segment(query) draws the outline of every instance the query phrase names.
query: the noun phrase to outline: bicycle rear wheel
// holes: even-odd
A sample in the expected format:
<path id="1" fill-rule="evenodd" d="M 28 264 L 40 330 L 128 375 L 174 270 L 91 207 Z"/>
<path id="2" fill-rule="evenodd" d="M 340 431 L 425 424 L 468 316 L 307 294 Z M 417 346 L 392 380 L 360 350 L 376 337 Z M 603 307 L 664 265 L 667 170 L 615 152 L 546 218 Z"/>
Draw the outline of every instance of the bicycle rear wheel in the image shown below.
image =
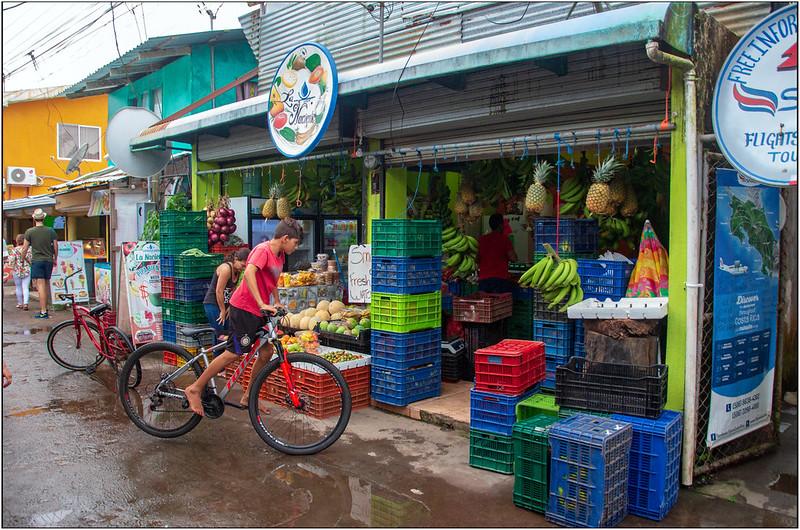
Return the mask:
<path id="1" fill-rule="evenodd" d="M 249 415 L 255 430 L 266 443 L 275 449 L 290 455 L 306 455 L 318 453 L 333 444 L 345 430 L 350 418 L 352 404 L 350 390 L 341 373 L 332 363 L 316 355 L 304 353 L 288 354 L 288 361 L 291 365 L 292 383 L 299 394 L 300 406 L 293 405 L 279 359 L 273 359 L 253 378 L 249 391 Z"/>
<path id="2" fill-rule="evenodd" d="M 99 352 L 92 339 L 98 344 L 102 343 L 99 329 L 95 322 L 88 320 L 84 321 L 88 327 L 89 332 L 81 325 L 75 326 L 74 320 L 68 320 L 57 325 L 49 332 L 46 342 L 48 353 L 55 362 L 66 369 L 77 371 L 81 371 L 96 367 L 105 359 Z"/>
<path id="3" fill-rule="evenodd" d="M 122 330 L 112 325 L 104 330 L 108 351 L 108 360 L 117 375 L 119 375 L 120 369 L 124 364 L 127 359 L 134 350 L 133 344 L 127 335 Z M 136 387 L 141 381 L 141 366 L 139 361 L 136 361 L 131 371 L 127 386 L 130 388 Z"/>
<path id="4" fill-rule="evenodd" d="M 117 384 L 122 405 L 127 415 L 135 425 L 148 434 L 162 438 L 171 438 L 181 436 L 192 430 L 203 418 L 191 411 L 183 395 L 183 389 L 195 382 L 203 371 L 197 361 L 177 377 L 173 375 L 179 368 L 190 361 L 193 357 L 179 345 L 162 342 L 147 344 L 137 349 L 130 355 L 120 371 Z M 138 365 L 140 373 L 140 382 L 132 388 L 128 386 Z"/>

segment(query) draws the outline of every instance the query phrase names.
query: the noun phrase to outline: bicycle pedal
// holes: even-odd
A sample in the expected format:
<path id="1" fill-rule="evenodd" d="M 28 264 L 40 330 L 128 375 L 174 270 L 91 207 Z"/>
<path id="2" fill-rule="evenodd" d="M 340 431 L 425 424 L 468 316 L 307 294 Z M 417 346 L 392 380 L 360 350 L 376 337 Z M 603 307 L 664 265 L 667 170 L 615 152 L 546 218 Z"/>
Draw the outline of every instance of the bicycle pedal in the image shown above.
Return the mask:
<path id="1" fill-rule="evenodd" d="M 241 404 L 228 401 L 224 402 L 226 406 L 231 406 L 240 410 L 247 410 L 248 406 L 241 405 Z"/>

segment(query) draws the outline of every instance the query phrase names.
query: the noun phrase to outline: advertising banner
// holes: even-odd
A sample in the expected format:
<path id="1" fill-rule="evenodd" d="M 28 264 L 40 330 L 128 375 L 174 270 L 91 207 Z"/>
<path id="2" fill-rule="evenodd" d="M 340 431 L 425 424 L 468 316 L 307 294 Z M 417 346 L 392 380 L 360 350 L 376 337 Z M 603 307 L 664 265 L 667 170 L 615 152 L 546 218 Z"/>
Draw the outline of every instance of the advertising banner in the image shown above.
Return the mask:
<path id="1" fill-rule="evenodd" d="M 63 305 L 68 302 L 59 298 L 58 294 L 70 294 L 75 295 L 75 302 L 89 302 L 88 282 L 85 270 L 85 264 L 83 250 L 83 241 L 58 241 L 58 253 L 56 266 L 52 273 L 50 284 L 53 304 Z M 82 271 L 66 280 L 66 278 L 79 270 Z"/>
<path id="2" fill-rule="evenodd" d="M 158 242 L 142 241 L 122 243 L 125 277 L 121 280 L 126 287 L 128 306 L 130 315 L 131 333 L 135 346 L 162 339 L 161 279 L 160 274 L 160 254 Z"/>
<path id="3" fill-rule="evenodd" d="M 99 216 L 109 216 L 111 211 L 110 202 L 110 190 L 97 190 L 91 192 L 90 205 L 87 215 L 88 217 Z"/>
<path id="4" fill-rule="evenodd" d="M 372 275 L 371 252 L 371 245 L 352 245 L 349 247 L 348 262 L 348 301 L 352 303 L 371 303 L 371 283 Z"/>
<path id="5" fill-rule="evenodd" d="M 111 296 L 112 292 L 111 281 L 112 276 L 110 263 L 97 263 L 94 267 L 95 298 L 98 303 L 111 303 Z"/>
<path id="6" fill-rule="evenodd" d="M 707 441 L 709 447 L 718 446 L 766 425 L 770 420 L 773 390 L 776 344 L 780 227 L 780 192 L 778 188 L 757 184 L 733 170 L 717 169 L 717 207 L 715 235 L 712 384 Z"/>

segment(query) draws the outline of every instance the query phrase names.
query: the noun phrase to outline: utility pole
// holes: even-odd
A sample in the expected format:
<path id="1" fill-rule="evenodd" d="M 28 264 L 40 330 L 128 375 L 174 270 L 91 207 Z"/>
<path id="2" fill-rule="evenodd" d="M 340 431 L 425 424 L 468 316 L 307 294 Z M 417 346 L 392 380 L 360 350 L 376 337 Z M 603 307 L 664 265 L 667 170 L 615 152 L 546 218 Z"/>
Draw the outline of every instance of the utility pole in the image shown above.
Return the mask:
<path id="1" fill-rule="evenodd" d="M 223 4 L 221 3 L 215 11 L 206 5 L 204 1 L 197 4 L 198 11 L 201 15 L 204 14 L 208 15 L 210 22 L 210 28 L 212 32 L 214 28 L 214 21 L 217 17 L 217 14 L 221 8 Z"/>

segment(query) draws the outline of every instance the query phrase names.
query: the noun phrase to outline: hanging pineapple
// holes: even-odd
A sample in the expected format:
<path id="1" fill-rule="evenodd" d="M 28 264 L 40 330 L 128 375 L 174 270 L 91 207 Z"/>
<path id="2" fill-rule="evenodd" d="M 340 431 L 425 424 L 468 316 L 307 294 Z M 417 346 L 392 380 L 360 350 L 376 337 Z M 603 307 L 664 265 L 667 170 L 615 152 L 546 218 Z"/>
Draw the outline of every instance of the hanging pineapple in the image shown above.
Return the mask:
<path id="1" fill-rule="evenodd" d="M 454 208 L 453 208 L 455 213 L 460 216 L 466 214 L 468 211 L 468 205 L 462 201 L 459 195 L 454 204 Z"/>
<path id="2" fill-rule="evenodd" d="M 533 173 L 534 182 L 529 187 L 526 194 L 525 203 L 525 207 L 528 212 L 537 213 L 541 213 L 545 206 L 547 200 L 548 194 L 545 184 L 548 180 L 553 167 L 548 161 L 541 161 L 534 166 Z"/>
<path id="3" fill-rule="evenodd" d="M 262 208 L 262 214 L 265 219 L 270 219 L 276 217 L 277 207 L 276 202 L 278 197 L 280 194 L 280 186 L 277 184 L 275 184 L 269 188 L 269 195 Z"/>
<path id="4" fill-rule="evenodd" d="M 278 218 L 282 220 L 291 216 L 291 208 L 289 199 L 283 194 L 281 194 L 280 198 L 277 199 L 276 206 L 276 211 Z"/>
<path id="5" fill-rule="evenodd" d="M 468 205 L 472 205 L 476 200 L 476 196 L 474 191 L 471 185 L 466 183 L 462 184 L 460 192 L 460 197 L 463 202 Z"/>
<path id="6" fill-rule="evenodd" d="M 586 206 L 589 211 L 596 214 L 605 214 L 612 209 L 610 203 L 610 189 L 609 182 L 614 178 L 615 172 L 624 166 L 612 155 L 610 155 L 596 166 L 586 198 Z"/>
<path id="7" fill-rule="evenodd" d="M 620 206 L 625 200 L 626 194 L 626 184 L 622 176 L 614 178 L 610 183 L 609 188 L 610 195 L 609 196 L 610 202 L 616 206 Z"/>
<path id="8" fill-rule="evenodd" d="M 633 188 L 632 184 L 626 184 L 626 193 L 625 200 L 621 208 L 620 212 L 623 216 L 627 217 L 631 217 L 635 215 L 638 211 L 638 201 Z"/>

